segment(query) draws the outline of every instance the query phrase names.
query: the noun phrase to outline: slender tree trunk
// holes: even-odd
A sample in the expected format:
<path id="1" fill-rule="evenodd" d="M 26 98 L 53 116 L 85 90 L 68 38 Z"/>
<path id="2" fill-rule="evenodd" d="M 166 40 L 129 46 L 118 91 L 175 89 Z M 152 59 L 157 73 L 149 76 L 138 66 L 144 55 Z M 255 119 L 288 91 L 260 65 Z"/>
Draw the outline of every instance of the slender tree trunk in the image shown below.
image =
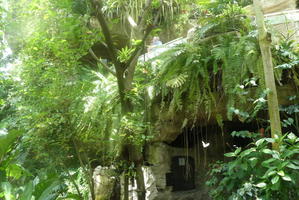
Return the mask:
<path id="1" fill-rule="evenodd" d="M 127 148 L 127 149 L 129 156 L 129 161 L 134 162 L 134 163 L 136 167 L 136 173 L 137 193 L 138 200 L 145 200 L 145 192 L 146 194 L 145 188 L 144 177 L 143 173 L 142 168 L 143 155 L 142 154 L 139 150 L 134 144 L 130 144 L 128 145 L 124 143 L 125 144 L 121 147 L 123 148 Z M 129 113 L 134 111 L 133 103 L 129 100 L 131 99 L 126 98 L 126 93 L 131 90 L 134 73 L 134 71 L 136 70 L 132 70 L 126 78 L 121 77 L 117 77 L 118 79 L 119 93 L 124 95 L 122 101 L 121 99 L 122 109 L 122 115 L 124 116 L 128 114 Z M 136 65 L 137 65 L 137 60 L 136 60 L 131 64 Z M 132 133 L 126 133 L 129 135 Z M 126 67 L 129 68 L 130 66 Z M 134 68 L 135 69 L 135 65 Z"/>
<path id="2" fill-rule="evenodd" d="M 139 55 L 142 52 L 143 46 L 150 33 L 153 29 L 153 25 L 146 25 L 145 21 L 146 21 L 145 15 L 141 16 L 140 21 L 137 23 L 147 27 L 145 29 L 141 28 L 141 30 L 144 30 L 144 33 L 141 44 L 132 54 L 126 63 L 120 63 L 117 58 L 116 50 L 112 40 L 111 33 L 107 24 L 104 16 L 102 12 L 102 1 L 90 0 L 96 11 L 96 16 L 101 26 L 102 30 L 107 46 L 109 56 L 114 65 L 115 69 L 120 99 L 121 106 L 122 110 L 122 115 L 125 116 L 134 110 L 134 106 L 130 99 L 125 96 L 131 90 L 134 74 L 135 69 Z M 134 144 L 128 145 L 134 148 L 127 149 L 130 155 L 131 155 L 128 161 L 134 162 L 136 167 L 138 193 L 138 200 L 145 200 L 145 187 L 143 174 L 142 169 L 142 161 L 143 159 L 142 154 L 139 149 L 134 147 Z M 149 6 L 150 7 L 153 0 L 147 0 L 146 4 L 146 8 L 145 12 L 150 12 Z M 125 140 L 121 147 L 121 152 L 126 151 L 127 145 Z M 156 15 L 153 24 L 157 23 L 159 16 L 160 15 Z M 131 133 L 127 133 L 128 137 Z"/>
<path id="3" fill-rule="evenodd" d="M 264 21 L 264 16 L 262 10 L 262 6 L 260 0 L 254 0 L 254 5 L 256 16 L 256 21 L 258 28 L 259 38 L 259 42 L 262 55 L 264 72 L 266 87 L 270 89 L 270 91 L 268 94 L 268 107 L 270 119 L 271 133 L 271 138 L 276 138 L 282 135 L 280 118 L 278 101 L 274 75 L 272 58 L 270 46 L 271 44 L 271 35 L 267 32 Z M 279 143 L 272 143 L 273 149 L 279 150 Z"/>
<path id="4" fill-rule="evenodd" d="M 129 200 L 129 189 L 128 191 L 129 187 L 128 188 L 129 184 L 129 178 L 125 173 L 124 175 L 124 187 L 123 185 L 124 189 L 124 191 L 123 198 L 124 196 L 123 200 Z"/>
<path id="5" fill-rule="evenodd" d="M 121 193 L 120 178 L 118 177 L 116 177 L 116 180 L 113 186 L 113 192 L 111 197 L 110 200 L 120 200 L 121 198 Z"/>
<path id="6" fill-rule="evenodd" d="M 129 98 L 126 97 L 126 93 L 131 89 L 131 84 L 132 83 L 127 83 L 126 79 L 122 76 L 124 76 L 124 72 L 122 70 L 116 69 L 116 74 L 118 86 L 119 96 L 120 96 L 120 100 L 122 111 L 122 115 L 124 116 L 128 113 L 133 111 L 133 107 L 132 103 Z M 130 87 L 126 87 L 129 86 L 130 86 Z"/>

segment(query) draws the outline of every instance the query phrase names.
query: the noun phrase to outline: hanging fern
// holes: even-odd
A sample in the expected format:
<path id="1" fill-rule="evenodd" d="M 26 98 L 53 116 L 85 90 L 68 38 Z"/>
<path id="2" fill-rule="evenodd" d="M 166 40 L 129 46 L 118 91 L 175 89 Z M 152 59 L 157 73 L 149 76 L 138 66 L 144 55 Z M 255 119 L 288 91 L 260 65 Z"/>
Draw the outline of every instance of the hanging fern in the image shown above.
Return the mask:
<path id="1" fill-rule="evenodd" d="M 179 74 L 178 76 L 173 78 L 174 79 L 171 79 L 166 82 L 166 86 L 173 88 L 178 88 L 182 86 L 186 81 L 186 80 L 188 77 L 188 75 L 186 74 Z"/>
<path id="2" fill-rule="evenodd" d="M 217 103 L 224 100 L 226 104 L 227 118 L 231 120 L 238 109 L 238 113 L 242 113 L 241 120 L 246 120 L 251 112 L 255 117 L 257 112 L 256 107 L 249 99 L 257 99 L 264 94 L 265 85 L 261 54 L 255 29 L 243 15 L 242 9 L 235 5 L 225 5 L 222 11 L 216 15 L 210 15 L 200 23 L 204 25 L 196 31 L 194 39 L 185 44 L 179 45 L 162 54 L 156 58 L 156 75 L 151 84 L 155 87 L 157 97 L 161 97 L 160 101 L 163 109 L 168 109 L 168 112 L 174 116 L 179 111 L 183 111 L 188 117 L 196 121 L 199 114 L 205 114 L 207 119 L 209 119 L 211 112 L 217 108 Z M 279 48 L 275 48 L 273 54 L 273 63 L 278 66 L 275 71 L 277 83 L 282 82 L 284 74 L 289 75 L 295 84 L 299 85 L 298 69 L 299 57 L 290 43 L 282 43 Z"/>

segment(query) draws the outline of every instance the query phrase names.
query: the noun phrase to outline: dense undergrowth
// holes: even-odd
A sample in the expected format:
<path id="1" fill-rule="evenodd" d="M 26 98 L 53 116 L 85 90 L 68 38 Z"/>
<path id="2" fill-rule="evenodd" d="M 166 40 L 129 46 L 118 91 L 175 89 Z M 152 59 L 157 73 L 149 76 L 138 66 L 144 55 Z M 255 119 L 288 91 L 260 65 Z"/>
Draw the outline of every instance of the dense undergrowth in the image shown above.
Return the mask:
<path id="1" fill-rule="evenodd" d="M 298 157 L 299 155 L 299 138 L 292 133 L 284 135 L 282 138 L 276 138 L 280 145 L 280 151 L 271 150 L 271 145 L 275 140 L 271 138 L 262 138 L 249 145 L 247 149 L 238 148 L 233 152 L 225 154 L 226 157 L 232 158 L 232 160 L 226 163 L 215 163 L 210 172 L 210 178 L 206 185 L 211 186 L 211 197 L 216 200 L 245 200 L 254 199 L 267 200 L 271 199 L 275 200 L 286 199 L 295 200 L 299 198 L 298 193 L 299 171 L 298 173 L 299 165 Z"/>

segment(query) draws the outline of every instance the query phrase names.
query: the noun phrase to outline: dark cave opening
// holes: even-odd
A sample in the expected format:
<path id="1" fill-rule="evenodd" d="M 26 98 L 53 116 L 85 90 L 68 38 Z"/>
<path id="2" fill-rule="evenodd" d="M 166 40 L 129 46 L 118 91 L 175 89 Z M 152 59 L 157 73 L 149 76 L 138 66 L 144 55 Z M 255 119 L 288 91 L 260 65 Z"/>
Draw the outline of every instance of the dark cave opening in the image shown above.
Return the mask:
<path id="1" fill-rule="evenodd" d="M 255 121 L 249 123 L 245 123 L 233 121 L 224 121 L 223 124 L 223 129 L 217 125 L 199 126 L 194 127 L 190 128 L 184 128 L 181 134 L 172 142 L 167 144 L 173 147 L 180 148 L 193 148 L 197 146 L 202 146 L 209 143 L 214 146 L 223 145 L 224 141 L 226 143 L 225 147 L 228 151 L 233 150 L 232 148 L 234 145 L 240 147 L 244 147 L 251 143 L 252 139 L 244 137 L 231 137 L 231 133 L 235 131 L 248 131 L 254 133 L 259 133 L 260 131 L 265 129 L 263 125 Z"/>
<path id="2" fill-rule="evenodd" d="M 199 177 L 197 173 L 204 173 L 203 171 L 209 168 L 209 164 L 214 162 L 217 160 L 224 160 L 224 153 L 234 151 L 236 147 L 245 147 L 252 142 L 252 139 L 240 137 L 232 137 L 231 134 L 234 131 L 248 131 L 256 134 L 263 126 L 256 121 L 249 123 L 244 123 L 237 121 L 224 121 L 222 129 L 216 124 L 205 126 L 196 126 L 184 128 L 174 141 L 166 144 L 177 149 L 172 151 L 189 152 L 186 154 L 183 153 L 179 154 L 173 153 L 170 162 L 170 172 L 166 174 L 166 185 L 172 187 L 172 192 L 181 191 L 185 191 L 194 189 L 198 183 L 194 181 Z"/>
<path id="3" fill-rule="evenodd" d="M 181 191 L 195 189 L 195 162 L 193 158 L 189 156 L 173 156 L 171 162 L 171 173 L 167 173 L 166 176 L 166 185 L 168 186 L 172 186 L 172 190 L 173 192 L 177 191 Z"/>
<path id="4" fill-rule="evenodd" d="M 215 125 L 211 125 L 207 126 L 197 126 L 190 128 L 185 128 L 183 129 L 181 134 L 172 142 L 167 144 L 173 147 L 182 148 L 192 148 L 196 146 L 197 145 L 202 145 L 202 142 L 208 143 L 211 142 L 212 138 L 216 134 L 217 134 L 221 133 L 221 129 L 219 126 Z"/>

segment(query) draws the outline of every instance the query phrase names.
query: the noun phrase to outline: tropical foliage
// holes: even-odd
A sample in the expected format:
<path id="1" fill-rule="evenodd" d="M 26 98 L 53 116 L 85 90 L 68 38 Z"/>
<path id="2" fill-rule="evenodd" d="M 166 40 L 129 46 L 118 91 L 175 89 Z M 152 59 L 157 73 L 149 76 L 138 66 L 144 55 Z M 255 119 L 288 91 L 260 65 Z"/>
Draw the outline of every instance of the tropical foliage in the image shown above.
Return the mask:
<path id="1" fill-rule="evenodd" d="M 196 119 L 198 115 L 198 111 L 202 110 L 209 115 L 223 96 L 227 97 L 227 117 L 231 120 L 236 113 L 242 121 L 253 118 L 264 102 L 266 95 L 262 66 L 262 60 L 257 40 L 256 38 L 257 34 L 249 19 L 245 17 L 242 8 L 234 4 L 229 4 L 222 7 L 222 13 L 217 15 L 218 10 L 210 9 L 211 16 L 201 19 L 203 26 L 194 32 L 192 40 L 185 44 L 177 46 L 169 51 L 157 57 L 155 62 L 153 62 L 152 68 L 158 68 L 152 73 L 157 74 L 153 82 L 156 88 L 156 95 L 162 94 L 162 106 L 166 105 L 170 113 L 175 113 L 176 111 L 185 110 Z M 273 58 L 276 65 L 275 77 L 279 84 L 293 83 L 298 85 L 298 65 L 296 64 L 298 60 L 298 56 L 292 41 L 285 41 L 275 45 L 273 52 L 274 56 Z M 282 77 L 286 74 L 291 78 Z"/>
<path id="2" fill-rule="evenodd" d="M 282 138 L 277 139 L 282 141 L 280 151 L 272 150 L 269 147 L 273 141 L 271 138 L 262 138 L 251 144 L 248 149 L 243 150 L 239 147 L 233 152 L 225 154 L 225 156 L 232 158 L 232 161 L 225 163 L 217 163 L 210 172 L 211 178 L 207 183 L 210 187 L 215 187 L 211 193 L 212 198 L 218 200 L 223 199 L 294 199 L 298 199 L 298 186 L 299 176 L 298 171 L 299 167 L 298 158 L 299 148 L 298 143 L 299 139 L 293 133 L 289 133 Z"/>
<path id="3" fill-rule="evenodd" d="M 264 87 L 261 56 L 255 26 L 247 16 L 242 7 L 251 2 L 243 0 L 238 1 L 222 0 L 214 2 L 207 0 L 146 0 L 109 0 L 105 1 L 61 0 L 6 0 L 2 5 L 0 12 L 0 166 L 0 199 L 95 199 L 93 171 L 97 165 L 113 166 L 118 176 L 138 179 L 137 185 L 143 193 L 141 167 L 146 163 L 143 157 L 146 143 L 155 139 L 156 125 L 162 122 L 158 116 L 166 110 L 173 118 L 179 112 L 185 112 L 186 120 L 185 125 L 190 122 L 195 123 L 200 113 L 209 119 L 220 101 L 224 100 L 225 112 L 217 113 L 217 121 L 221 124 L 224 119 L 232 120 L 237 117 L 241 121 L 250 121 L 266 110 L 265 100 L 268 91 Z M 217 199 L 224 193 L 226 197 L 239 195 L 271 198 L 280 191 L 286 189 L 296 198 L 296 184 L 283 185 L 283 180 L 294 184 L 297 180 L 296 163 L 298 140 L 292 133 L 282 139 L 282 151 L 278 152 L 268 149 L 269 139 L 262 139 L 243 152 L 239 149 L 233 154 L 226 154 L 237 158 L 232 162 L 219 165 L 212 174 L 211 185 L 216 188 L 212 195 Z M 292 84 L 299 87 L 298 60 L 299 56 L 294 42 L 287 40 L 273 45 L 276 79 L 279 85 Z M 159 35 L 163 43 L 186 34 L 186 30 L 195 24 L 197 28 L 184 43 L 176 46 L 145 63 L 138 61 L 139 56 L 146 52 L 152 38 Z M 298 129 L 298 106 L 292 101 L 289 106 L 280 108 L 285 115 L 284 126 Z M 267 177 L 251 177 L 257 163 L 265 163 L 258 173 L 268 172 Z M 231 176 L 237 169 L 241 162 L 242 176 L 236 177 Z M 153 112 L 155 105 L 162 109 L 157 113 Z M 139 194 L 139 200 L 144 199 L 144 194 Z M 282 193 L 279 197 L 283 198 L 288 193 Z M 269 186 L 272 180 L 275 186 Z M 227 181 L 220 181 L 220 177 Z M 244 185 L 237 184 L 237 180 Z"/>

